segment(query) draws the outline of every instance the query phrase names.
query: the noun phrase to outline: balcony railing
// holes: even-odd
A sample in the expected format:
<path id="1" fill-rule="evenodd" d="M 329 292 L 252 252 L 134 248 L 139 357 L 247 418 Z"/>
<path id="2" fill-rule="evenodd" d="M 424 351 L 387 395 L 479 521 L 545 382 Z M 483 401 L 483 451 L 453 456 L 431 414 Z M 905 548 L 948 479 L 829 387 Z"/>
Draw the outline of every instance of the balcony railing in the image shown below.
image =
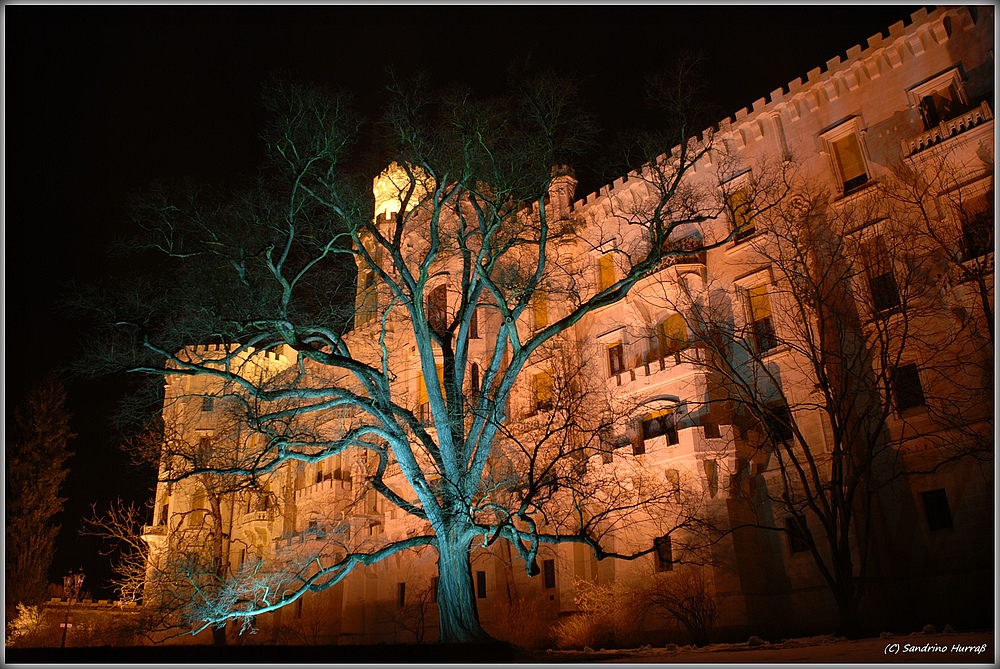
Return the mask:
<path id="1" fill-rule="evenodd" d="M 240 525 L 252 522 L 270 522 L 274 516 L 273 512 L 268 510 L 261 511 L 251 511 L 240 516 L 239 523 Z"/>
<path id="2" fill-rule="evenodd" d="M 142 531 L 142 536 L 165 536 L 167 533 L 167 525 L 144 525 Z"/>
<path id="3" fill-rule="evenodd" d="M 662 355 L 654 354 L 646 356 L 646 360 L 634 368 L 612 375 L 609 380 L 609 385 L 616 386 L 627 386 L 633 383 L 640 382 L 644 385 L 666 379 L 676 373 L 690 372 L 706 361 L 706 354 L 704 349 L 696 347 L 690 347 L 683 350 Z"/>
<path id="4" fill-rule="evenodd" d="M 979 106 L 941 123 L 914 138 L 902 140 L 902 153 L 904 157 L 908 157 L 942 142 L 992 119 L 992 112 L 987 101 L 983 101 Z"/>

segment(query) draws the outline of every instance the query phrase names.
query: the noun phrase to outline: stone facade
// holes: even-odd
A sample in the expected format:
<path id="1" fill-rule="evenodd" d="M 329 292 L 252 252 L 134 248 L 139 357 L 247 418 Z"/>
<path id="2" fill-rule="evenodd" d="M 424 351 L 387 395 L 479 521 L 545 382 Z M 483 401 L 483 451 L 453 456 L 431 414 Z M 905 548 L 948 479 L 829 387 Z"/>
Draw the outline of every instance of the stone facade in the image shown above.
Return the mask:
<path id="1" fill-rule="evenodd" d="M 794 216 L 794 201 L 768 203 L 782 182 L 815 196 L 800 207 L 821 206 L 838 220 L 859 219 L 845 239 L 865 250 L 896 220 L 886 188 L 907 169 L 935 189 L 932 235 L 892 249 L 887 273 L 854 277 L 845 294 L 862 295 L 885 314 L 858 329 L 870 337 L 893 318 L 892 292 L 904 293 L 916 257 L 947 255 L 933 244 L 940 240 L 966 263 L 988 262 L 985 295 L 943 259 L 929 275 L 941 290 L 909 323 L 922 334 L 904 349 L 883 348 L 894 359 L 893 378 L 908 378 L 911 391 L 885 390 L 897 407 L 884 422 L 898 476 L 874 495 L 864 617 L 889 624 L 991 625 L 994 533 L 992 459 L 966 457 L 942 467 L 941 444 L 978 439 L 993 444 L 992 341 L 985 319 L 960 339 L 947 334 L 957 314 L 992 308 L 992 248 L 975 248 L 975 216 L 993 209 L 993 7 L 925 10 L 828 63 L 711 129 L 715 149 L 689 171 L 687 185 L 716 215 L 674 231 L 673 249 L 698 251 L 671 259 L 619 301 L 572 327 L 563 340 L 586 365 L 587 384 L 605 394 L 618 421 L 605 451 L 587 460 L 589 471 L 640 464 L 685 498 L 696 496 L 701 514 L 726 531 L 697 567 L 685 567 L 682 541 L 673 546 L 679 572 L 698 568 L 720 606 L 714 633 L 719 639 L 830 630 L 837 622 L 837 607 L 809 552 L 796 543 L 794 532 L 778 532 L 788 511 L 769 502 L 781 485 L 781 469 L 736 419 L 731 395 L 718 395 L 720 383 L 710 348 L 697 345 L 694 311 L 708 309 L 744 337 L 772 377 L 778 378 L 796 433 L 789 438 L 829 452 L 834 425 L 812 406 L 818 382 L 799 346 L 793 294 L 767 240 L 773 222 Z M 363 490 L 365 463 L 344 454 L 313 464 L 282 467 L 260 479 L 266 494 L 245 492 L 217 481 L 218 512 L 227 531 L 217 553 L 236 570 L 249 556 L 313 550 L 341 531 L 376 542 L 411 536 L 417 527 L 384 500 Z M 426 549 L 411 551 L 354 571 L 344 582 L 257 619 L 261 641 L 290 643 L 378 643 L 436 639 L 437 624 L 433 590 L 437 557 Z M 499 542 L 474 554 L 473 569 L 482 624 L 495 635 L 523 642 L 511 620 L 530 618 L 538 635 L 575 610 L 578 581 L 605 583 L 656 573 L 664 560 L 653 553 L 633 562 L 598 561 L 578 544 L 541 549 L 541 575 L 529 579 L 516 555 Z M 575 179 L 555 177 L 548 197 L 555 215 L 576 222 L 579 243 L 561 250 L 595 286 L 621 273 L 614 250 L 642 243 L 621 217 L 624 205 L 647 197 L 646 180 L 632 174 L 574 201 Z M 204 397 L 221 391 L 195 376 L 168 382 L 164 418 L 193 447 L 222 433 L 234 434 Z M 155 524 L 145 529 L 156 561 L 172 532 L 188 531 L 195 541 L 214 492 L 192 481 L 158 487 Z M 517 420 L 545 410 L 539 394 L 552 393 L 552 360 L 531 365 L 507 412 Z M 375 348 L 381 288 L 360 271 L 354 346 Z M 408 390 L 418 413 L 427 396 L 407 340 L 390 341 L 397 383 Z M 259 375 L 291 373 L 297 360 L 288 347 L 255 364 Z M 614 539 L 619 548 L 642 547 L 657 537 L 655 518 Z M 375 182 L 377 218 L 388 227 L 400 208 L 387 203 L 389 171 Z M 953 401 L 959 391 L 968 391 L 959 426 L 942 420 L 934 398 Z M 559 318 L 565 308 L 554 298 L 533 310 L 524 331 Z M 650 618 L 647 638 L 664 639 L 666 623 Z M 211 360 L 226 353 L 220 348 L 196 347 L 190 354 Z M 470 359 L 488 355 L 483 338 L 470 340 Z M 489 333 L 497 317 L 483 308 L 477 327 Z M 814 536 L 821 534 L 820 520 L 807 513 L 802 517 Z M 948 355 L 969 363 L 942 373 Z"/>

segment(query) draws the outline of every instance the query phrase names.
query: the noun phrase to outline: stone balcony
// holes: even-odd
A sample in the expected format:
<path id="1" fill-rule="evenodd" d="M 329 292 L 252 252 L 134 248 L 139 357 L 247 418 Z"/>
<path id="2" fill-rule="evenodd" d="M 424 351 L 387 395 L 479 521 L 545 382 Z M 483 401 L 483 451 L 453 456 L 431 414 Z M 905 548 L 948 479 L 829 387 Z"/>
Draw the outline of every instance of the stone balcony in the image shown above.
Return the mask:
<path id="1" fill-rule="evenodd" d="M 299 502 L 320 496 L 333 497 L 339 497 L 350 494 L 352 490 L 352 481 L 328 477 L 317 483 L 302 488 L 295 491 L 295 496 L 296 502 Z"/>
<path id="2" fill-rule="evenodd" d="M 146 525 L 142 527 L 141 538 L 147 542 L 156 541 L 162 541 L 166 538 L 168 531 L 168 527 L 165 525 Z"/>
<path id="3" fill-rule="evenodd" d="M 648 359 L 645 363 L 634 368 L 611 376 L 607 381 L 609 389 L 614 395 L 629 395 L 643 391 L 649 386 L 670 383 L 686 376 L 704 371 L 704 364 L 706 360 L 706 351 L 701 348 L 689 348 L 682 351 L 655 358 Z"/>
<path id="4" fill-rule="evenodd" d="M 267 510 L 260 511 L 252 511 L 241 515 L 236 523 L 239 525 L 245 525 L 251 523 L 269 523 L 274 519 L 275 515 L 273 511 Z"/>
<path id="5" fill-rule="evenodd" d="M 939 144 L 951 138 L 992 120 L 992 112 L 987 101 L 983 101 L 979 106 L 940 123 L 936 126 L 912 138 L 904 139 L 901 144 L 903 157 L 908 157 Z"/>

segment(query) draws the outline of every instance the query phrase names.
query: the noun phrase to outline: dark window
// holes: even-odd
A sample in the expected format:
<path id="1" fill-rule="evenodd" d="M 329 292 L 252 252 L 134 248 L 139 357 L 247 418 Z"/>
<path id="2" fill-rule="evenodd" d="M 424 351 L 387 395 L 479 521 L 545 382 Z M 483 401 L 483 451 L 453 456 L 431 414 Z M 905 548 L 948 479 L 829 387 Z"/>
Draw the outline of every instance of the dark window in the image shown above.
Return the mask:
<path id="1" fill-rule="evenodd" d="M 964 260 L 971 260 L 985 255 L 993 250 L 994 222 L 992 203 L 992 198 L 990 198 L 988 208 L 972 216 L 962 215 L 962 227 Z"/>
<path id="2" fill-rule="evenodd" d="M 784 521 L 786 532 L 788 537 L 789 549 L 792 554 L 810 550 L 811 540 L 811 532 L 808 527 L 804 516 L 800 515 L 787 516 Z"/>
<path id="3" fill-rule="evenodd" d="M 432 290 L 429 295 L 427 301 L 427 316 L 428 324 L 433 331 L 442 332 L 447 329 L 447 286 L 443 284 Z"/>
<path id="4" fill-rule="evenodd" d="M 706 422 L 708 421 L 702 423 L 705 439 L 716 439 L 721 438 L 720 428 L 718 424 L 714 422 Z"/>
<path id="5" fill-rule="evenodd" d="M 476 576 L 477 597 L 480 599 L 485 599 L 487 595 L 487 590 L 486 571 L 477 571 Z"/>
<path id="6" fill-rule="evenodd" d="M 679 442 L 677 430 L 674 424 L 673 415 L 671 411 L 653 413 L 641 423 L 641 434 L 643 439 L 650 439 L 664 435 L 667 435 L 667 441 L 669 445 L 675 445 Z"/>
<path id="7" fill-rule="evenodd" d="M 161 508 L 158 525 L 162 526 L 166 526 L 168 524 L 169 512 L 169 503 L 164 503 Z"/>
<path id="8" fill-rule="evenodd" d="M 475 339 L 479 339 L 478 324 L 478 308 L 473 308 L 470 320 L 468 329 L 469 333 L 469 338 Z"/>
<path id="9" fill-rule="evenodd" d="M 624 360 L 624 351 L 623 346 L 620 342 L 608 347 L 608 355 L 610 375 L 613 376 L 623 373 L 625 371 Z"/>
<path id="10" fill-rule="evenodd" d="M 303 604 L 303 599 L 304 598 L 300 597 L 296 602 L 296 618 L 300 620 L 302 616 Z"/>
<path id="11" fill-rule="evenodd" d="M 869 277 L 869 283 L 872 295 L 873 304 L 873 308 L 876 313 L 888 311 L 897 307 L 900 305 L 900 299 L 895 278 L 893 272 L 886 272 L 876 276 Z"/>
<path id="12" fill-rule="evenodd" d="M 477 401 L 480 389 L 479 369 L 478 364 L 474 363 L 470 366 L 470 392 L 469 399 L 473 402 Z"/>
<path id="13" fill-rule="evenodd" d="M 929 530 L 934 531 L 953 528 L 953 522 L 946 492 L 944 489 L 937 489 L 922 493 L 923 502 Z"/>
<path id="14" fill-rule="evenodd" d="M 671 571 L 673 563 L 672 558 L 672 548 L 671 539 L 668 535 L 654 539 L 654 546 L 657 562 L 657 571 Z"/>
<path id="15" fill-rule="evenodd" d="M 438 593 L 439 577 L 435 576 L 431 578 L 430 595 L 432 603 L 438 603 Z"/>
<path id="16" fill-rule="evenodd" d="M 397 584 L 397 606 L 402 608 L 405 604 L 406 590 L 406 584 L 402 582 Z"/>
<path id="17" fill-rule="evenodd" d="M 556 587 L 555 562 L 551 559 L 543 561 L 544 588 L 549 589 Z"/>
<path id="18" fill-rule="evenodd" d="M 793 431 L 790 412 L 787 405 L 777 405 L 768 408 L 766 416 L 768 435 L 775 443 L 787 443 L 791 441 L 793 437 Z"/>
<path id="19" fill-rule="evenodd" d="M 925 398 L 916 364 L 909 364 L 894 369 L 891 376 L 891 383 L 897 411 L 903 411 L 915 407 L 924 406 Z"/>
<path id="20" fill-rule="evenodd" d="M 963 102 L 954 83 L 949 85 L 921 98 L 919 107 L 925 130 L 929 130 L 938 125 L 943 121 L 950 120 L 968 108 Z"/>
<path id="21" fill-rule="evenodd" d="M 872 308 L 877 313 L 885 312 L 900 306 L 900 297 L 893 270 L 893 259 L 882 236 L 876 235 L 867 242 L 864 250 L 866 257 L 868 281 L 872 297 Z"/>
<path id="22" fill-rule="evenodd" d="M 205 412 L 209 412 L 213 411 L 214 407 L 214 397 L 203 397 L 201 405 L 201 411 Z"/>

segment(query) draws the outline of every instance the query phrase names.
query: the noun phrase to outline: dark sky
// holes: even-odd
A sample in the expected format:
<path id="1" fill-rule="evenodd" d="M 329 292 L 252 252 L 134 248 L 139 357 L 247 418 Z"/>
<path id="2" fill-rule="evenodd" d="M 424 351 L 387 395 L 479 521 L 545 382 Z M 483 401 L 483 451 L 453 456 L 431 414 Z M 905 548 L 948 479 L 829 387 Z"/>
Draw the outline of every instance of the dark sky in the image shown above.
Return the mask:
<path id="1" fill-rule="evenodd" d="M 262 81 L 277 72 L 353 92 L 363 110 L 375 116 L 388 65 L 405 74 L 419 66 L 439 84 L 462 82 L 484 92 L 500 92 L 508 63 L 515 57 L 580 77 L 590 109 L 607 130 L 656 124 L 642 97 L 643 78 L 685 52 L 701 50 L 709 93 L 721 119 L 839 54 L 899 20 L 909 21 L 912 6 L 596 6 L 401 7 L 316 5 L 285 8 L 258 6 L 61 7 L 5 5 L 5 40 L 4 393 L 6 426 L 10 411 L 44 369 L 65 367 L 78 353 L 77 326 L 55 307 L 71 282 L 86 283 L 106 273 L 113 263 L 105 250 L 112 237 L 126 229 L 125 204 L 131 193 L 156 179 L 182 179 L 225 185 L 253 172 L 263 157 L 258 135 L 265 118 L 257 100 Z M 80 518 L 95 504 L 104 508 L 117 494 L 145 502 L 154 483 L 150 472 L 129 467 L 108 420 L 121 392 L 121 379 L 69 380 L 67 384 L 76 438 L 64 495 L 69 499 L 52 576 L 83 565 L 95 595 L 108 596 L 101 586 L 109 571 L 93 540 L 79 537 Z"/>

